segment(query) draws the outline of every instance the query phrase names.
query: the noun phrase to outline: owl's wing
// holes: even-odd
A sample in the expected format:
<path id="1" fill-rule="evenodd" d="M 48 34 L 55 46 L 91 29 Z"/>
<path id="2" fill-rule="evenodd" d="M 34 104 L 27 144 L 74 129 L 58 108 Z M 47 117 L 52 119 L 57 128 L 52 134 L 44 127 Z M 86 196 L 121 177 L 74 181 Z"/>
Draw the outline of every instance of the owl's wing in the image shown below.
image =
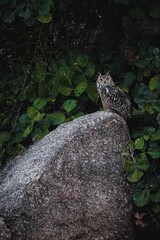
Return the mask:
<path id="1" fill-rule="evenodd" d="M 130 115 L 130 107 L 131 103 L 130 102 L 127 98 L 126 96 L 121 89 L 117 86 L 108 86 L 105 88 L 101 91 L 102 100 L 107 103 L 110 108 L 120 114 L 120 115 L 125 116 L 126 114 L 126 117 Z"/>

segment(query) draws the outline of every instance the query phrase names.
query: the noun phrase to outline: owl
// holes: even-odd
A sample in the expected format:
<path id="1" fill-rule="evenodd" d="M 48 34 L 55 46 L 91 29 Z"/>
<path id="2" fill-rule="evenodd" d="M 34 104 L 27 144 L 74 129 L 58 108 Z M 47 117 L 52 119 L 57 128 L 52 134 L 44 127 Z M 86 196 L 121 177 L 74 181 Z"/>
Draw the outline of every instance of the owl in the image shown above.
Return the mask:
<path id="1" fill-rule="evenodd" d="M 110 74 L 110 72 L 106 73 L 108 74 L 102 75 L 100 73 L 97 79 L 97 90 L 101 98 L 102 103 L 104 110 L 110 110 L 117 113 L 126 119 L 126 118 L 130 117 L 130 107 L 131 103 L 130 102 L 127 98 L 123 91 L 117 86 L 115 84 Z"/>

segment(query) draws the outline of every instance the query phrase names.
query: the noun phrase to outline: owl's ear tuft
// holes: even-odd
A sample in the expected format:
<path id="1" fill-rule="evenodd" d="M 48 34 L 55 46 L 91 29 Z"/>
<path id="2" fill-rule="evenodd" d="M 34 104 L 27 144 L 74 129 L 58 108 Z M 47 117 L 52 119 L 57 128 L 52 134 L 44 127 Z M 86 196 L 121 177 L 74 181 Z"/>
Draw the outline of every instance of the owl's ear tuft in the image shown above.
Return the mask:
<path id="1" fill-rule="evenodd" d="M 108 77 L 110 75 L 110 71 L 108 71 L 107 73 Z"/>
<path id="2" fill-rule="evenodd" d="M 101 76 L 101 73 L 98 72 L 98 76 Z"/>

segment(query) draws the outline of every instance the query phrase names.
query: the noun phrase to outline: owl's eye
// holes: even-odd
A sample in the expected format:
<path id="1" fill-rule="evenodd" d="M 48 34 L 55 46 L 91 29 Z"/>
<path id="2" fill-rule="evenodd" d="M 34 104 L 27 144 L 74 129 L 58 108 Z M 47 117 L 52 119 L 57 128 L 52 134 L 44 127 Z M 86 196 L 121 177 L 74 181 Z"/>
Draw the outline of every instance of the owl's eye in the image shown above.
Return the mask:
<path id="1" fill-rule="evenodd" d="M 100 80 L 101 81 L 102 81 L 101 77 Z"/>

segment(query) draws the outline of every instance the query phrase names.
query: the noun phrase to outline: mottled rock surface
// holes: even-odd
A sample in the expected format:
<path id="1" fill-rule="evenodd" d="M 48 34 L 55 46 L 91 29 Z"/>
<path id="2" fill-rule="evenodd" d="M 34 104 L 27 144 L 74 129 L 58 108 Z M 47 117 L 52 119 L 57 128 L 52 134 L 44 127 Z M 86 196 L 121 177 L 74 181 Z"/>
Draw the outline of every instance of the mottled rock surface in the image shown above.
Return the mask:
<path id="1" fill-rule="evenodd" d="M 0 240 L 10 240 L 11 238 L 11 234 L 5 223 L 3 218 L 1 216 L 0 218 Z"/>
<path id="2" fill-rule="evenodd" d="M 29 148 L 24 155 L 15 159 L 2 170 L 0 176 L 0 214 L 4 219 L 12 235 L 12 240 L 73 240 L 77 239 L 86 240 L 118 240 L 133 239 L 131 215 L 130 199 L 123 170 L 123 156 L 121 153 L 121 148 L 123 144 L 128 144 L 129 136 L 126 124 L 123 118 L 114 113 L 108 112 L 97 112 L 62 125 Z"/>

